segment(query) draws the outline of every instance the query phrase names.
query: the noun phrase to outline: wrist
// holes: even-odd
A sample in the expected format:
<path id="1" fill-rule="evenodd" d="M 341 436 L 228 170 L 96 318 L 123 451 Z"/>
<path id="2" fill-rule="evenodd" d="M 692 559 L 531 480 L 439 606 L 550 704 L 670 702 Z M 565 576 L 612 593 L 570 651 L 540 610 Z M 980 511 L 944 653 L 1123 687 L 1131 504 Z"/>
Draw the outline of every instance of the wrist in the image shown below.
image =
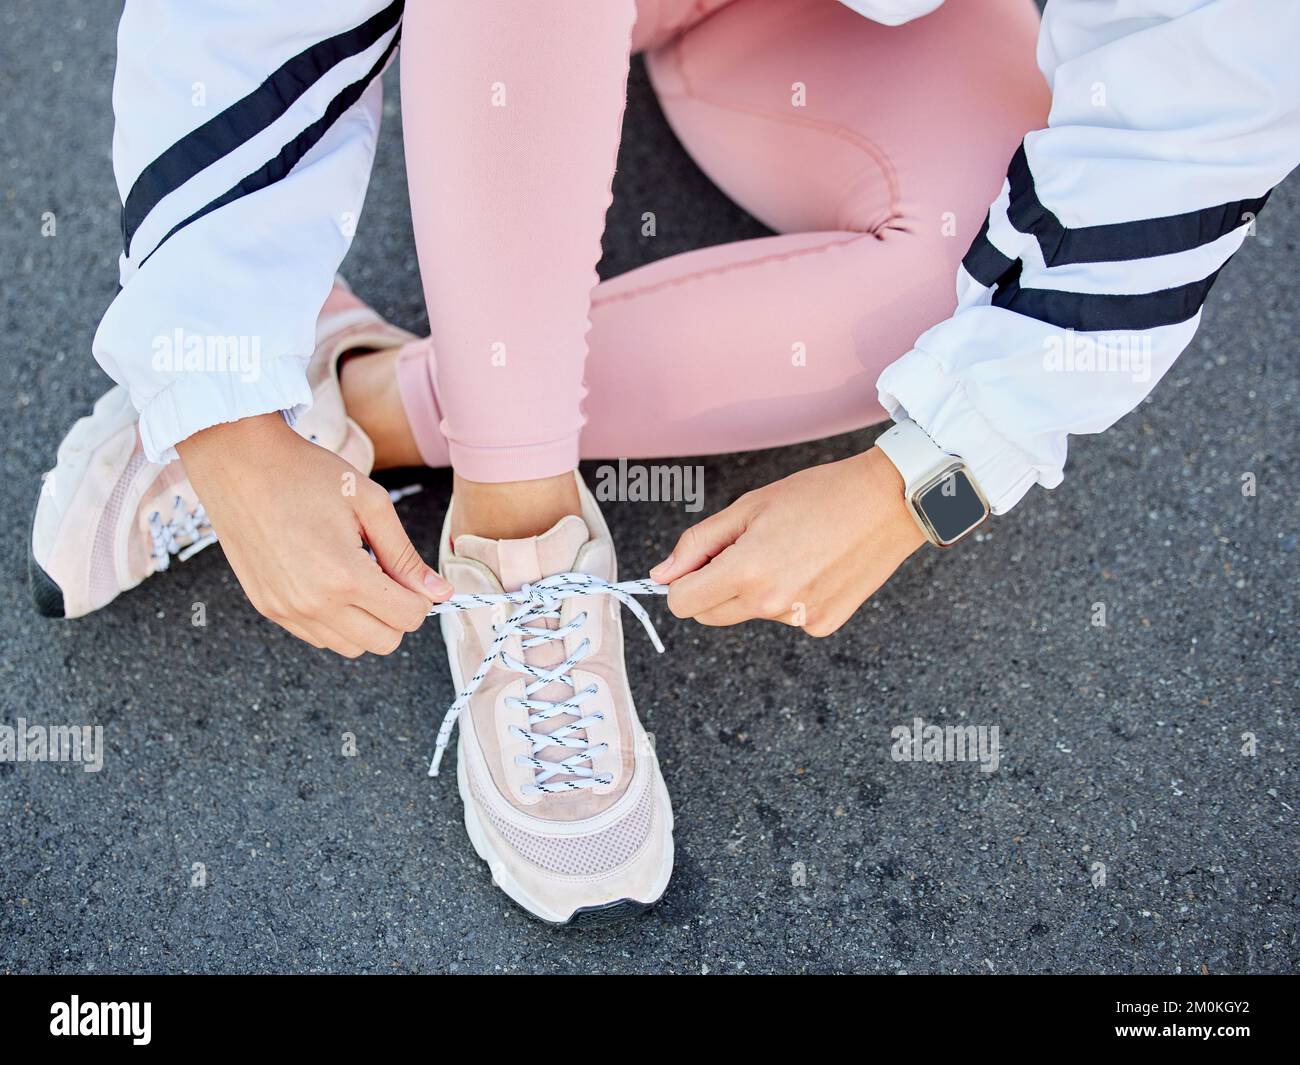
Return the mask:
<path id="1" fill-rule="evenodd" d="M 176 444 L 177 453 L 192 479 L 196 470 L 221 469 L 240 470 L 248 465 L 237 460 L 243 456 L 266 456 L 286 443 L 300 439 L 278 411 L 214 425 L 200 431 Z"/>
<path id="2" fill-rule="evenodd" d="M 905 417 L 878 436 L 875 446 L 894 467 L 902 480 L 905 507 L 927 539 L 937 547 L 951 547 L 969 535 L 990 516 L 990 506 L 963 459 L 945 450 L 916 423 Z"/>
<path id="3" fill-rule="evenodd" d="M 906 503 L 905 483 L 900 473 L 888 456 L 877 447 L 873 446 L 861 456 L 864 475 L 868 478 L 868 492 L 878 519 L 884 521 L 892 536 L 910 552 L 927 542 L 927 538 L 913 517 Z"/>

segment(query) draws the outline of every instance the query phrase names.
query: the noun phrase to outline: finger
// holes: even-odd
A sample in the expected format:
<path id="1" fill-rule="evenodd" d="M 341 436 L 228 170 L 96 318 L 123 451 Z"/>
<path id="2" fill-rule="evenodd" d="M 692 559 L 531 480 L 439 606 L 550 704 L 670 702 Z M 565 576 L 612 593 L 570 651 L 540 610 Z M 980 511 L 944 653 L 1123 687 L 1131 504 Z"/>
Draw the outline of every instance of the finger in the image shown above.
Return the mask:
<path id="1" fill-rule="evenodd" d="M 357 578 L 353 601 L 354 605 L 370 613 L 381 622 L 402 632 L 410 633 L 419 629 L 428 616 L 430 601 L 426 596 L 413 592 L 392 580 L 366 553 L 358 551 L 360 571 Z"/>
<path id="2" fill-rule="evenodd" d="M 677 618 L 695 618 L 706 611 L 719 606 L 747 591 L 748 577 L 744 553 L 737 545 L 730 545 L 701 569 L 686 574 L 675 580 L 669 588 L 668 607 Z"/>
<path id="3" fill-rule="evenodd" d="M 755 617 L 794 627 L 802 627 L 807 616 L 807 605 L 801 601 L 791 601 L 786 597 L 776 594 L 769 593 L 758 597 L 749 596 Z"/>
<path id="4" fill-rule="evenodd" d="M 669 583 L 703 566 L 735 542 L 747 526 L 752 509 L 743 499 L 687 529 L 682 535 L 670 555 L 650 571 L 651 579 L 663 583 Z"/>
<path id="5" fill-rule="evenodd" d="M 326 644 L 319 636 L 290 621 L 273 619 L 274 623 L 298 639 L 318 649 L 324 649 Z"/>
<path id="6" fill-rule="evenodd" d="M 357 510 L 365 539 L 372 550 L 381 569 L 398 584 L 435 602 L 445 601 L 453 592 L 452 586 L 434 570 L 426 564 L 407 536 L 387 492 L 374 482 L 369 482 L 364 491 L 359 493 Z"/>
<path id="7" fill-rule="evenodd" d="M 309 620 L 299 614 L 298 620 L 275 613 L 259 610 L 262 616 L 294 637 L 318 649 L 334 649 L 333 642 L 342 642 L 338 636 L 321 623 Z"/>
<path id="8" fill-rule="evenodd" d="M 399 646 L 404 632 L 384 623 L 364 609 L 356 606 L 346 606 L 330 619 L 330 625 L 345 641 L 373 654 L 384 656 L 392 653 Z"/>
<path id="9" fill-rule="evenodd" d="M 810 615 L 805 623 L 800 626 L 808 635 L 816 637 L 826 637 L 837 631 L 854 615 L 862 603 L 856 597 L 841 597 Z"/>
<path id="10" fill-rule="evenodd" d="M 700 624 L 717 627 L 730 626 L 757 618 L 752 608 L 740 597 L 734 597 L 724 603 L 697 614 L 694 620 Z"/>
<path id="11" fill-rule="evenodd" d="M 305 634 L 303 638 L 316 647 L 327 650 L 346 658 L 353 659 L 358 658 L 364 653 L 364 649 L 329 626 L 317 621 L 310 626 L 301 626 Z"/>

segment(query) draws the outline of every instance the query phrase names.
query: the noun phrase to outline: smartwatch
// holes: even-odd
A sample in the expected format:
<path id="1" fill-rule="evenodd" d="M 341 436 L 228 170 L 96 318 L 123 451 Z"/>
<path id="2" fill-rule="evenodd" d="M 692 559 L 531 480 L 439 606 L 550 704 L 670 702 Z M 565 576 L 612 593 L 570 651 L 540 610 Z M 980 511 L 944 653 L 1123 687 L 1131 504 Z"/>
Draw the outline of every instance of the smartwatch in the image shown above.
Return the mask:
<path id="1" fill-rule="evenodd" d="M 944 451 L 913 421 L 906 419 L 898 422 L 878 438 L 875 443 L 890 460 L 902 476 L 907 507 L 930 542 L 939 547 L 950 547 L 966 537 L 989 517 L 991 508 L 962 460 Z"/>

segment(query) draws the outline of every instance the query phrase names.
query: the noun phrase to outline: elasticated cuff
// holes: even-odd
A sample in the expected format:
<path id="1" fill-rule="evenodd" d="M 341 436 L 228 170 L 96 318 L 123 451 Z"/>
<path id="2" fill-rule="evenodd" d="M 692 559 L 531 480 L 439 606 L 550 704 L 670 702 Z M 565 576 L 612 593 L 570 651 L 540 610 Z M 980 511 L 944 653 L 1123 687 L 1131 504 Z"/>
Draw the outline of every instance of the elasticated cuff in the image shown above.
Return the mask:
<path id="1" fill-rule="evenodd" d="M 1036 482 L 1050 489 L 1062 480 L 1059 470 L 1053 479 L 1029 454 L 1003 436 L 971 402 L 961 382 L 947 373 L 938 361 L 921 349 L 913 349 L 889 366 L 880 377 L 878 384 L 879 401 L 892 416 L 912 418 L 943 450 L 962 459 L 987 499 L 994 514 L 1003 514 L 1016 505 Z"/>
<path id="2" fill-rule="evenodd" d="M 307 360 L 284 356 L 270 361 L 248 373 L 230 372 L 179 372 L 168 386 L 147 400 L 140 408 L 139 432 L 146 457 L 155 462 L 169 462 L 177 457 L 174 445 L 201 430 L 215 425 L 274 412 L 283 412 L 290 424 L 312 405 L 312 392 L 306 376 Z"/>

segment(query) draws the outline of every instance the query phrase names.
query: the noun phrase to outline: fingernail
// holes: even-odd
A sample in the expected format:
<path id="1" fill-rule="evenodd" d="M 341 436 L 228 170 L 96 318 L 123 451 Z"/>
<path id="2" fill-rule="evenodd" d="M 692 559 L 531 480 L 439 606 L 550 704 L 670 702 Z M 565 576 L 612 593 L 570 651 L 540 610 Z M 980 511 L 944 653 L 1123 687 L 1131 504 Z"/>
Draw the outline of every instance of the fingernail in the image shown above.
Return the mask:
<path id="1" fill-rule="evenodd" d="M 428 570 L 424 577 L 423 584 L 430 593 L 436 596 L 447 596 L 453 591 L 452 585 L 433 570 Z"/>
<path id="2" fill-rule="evenodd" d="M 650 576 L 657 579 L 657 575 L 663 572 L 670 572 L 674 559 L 674 555 L 670 554 L 667 558 L 651 569 Z"/>

